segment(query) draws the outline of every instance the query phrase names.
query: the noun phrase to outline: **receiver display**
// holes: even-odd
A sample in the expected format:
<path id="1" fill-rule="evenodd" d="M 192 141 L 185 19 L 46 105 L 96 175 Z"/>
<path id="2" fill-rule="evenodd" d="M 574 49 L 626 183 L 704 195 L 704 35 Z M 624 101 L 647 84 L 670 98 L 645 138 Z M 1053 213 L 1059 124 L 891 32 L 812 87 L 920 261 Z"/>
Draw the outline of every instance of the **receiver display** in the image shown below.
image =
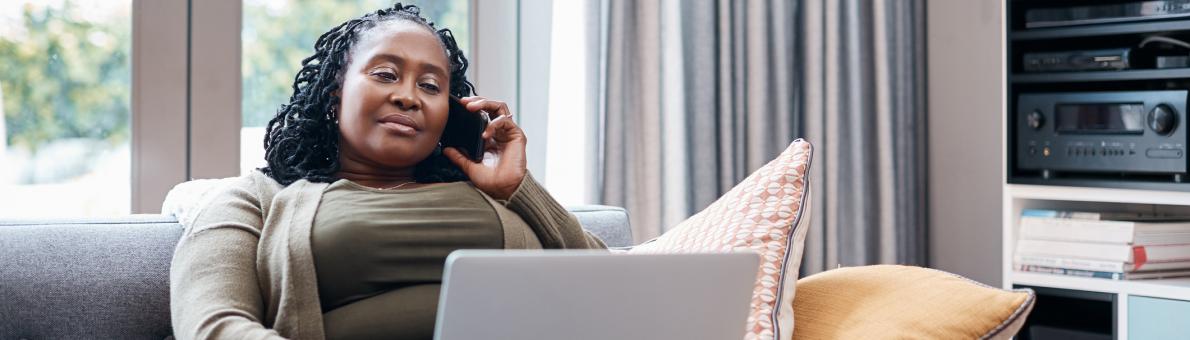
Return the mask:
<path id="1" fill-rule="evenodd" d="M 1058 132 L 1063 133 L 1088 134 L 1143 134 L 1145 128 L 1144 107 L 1143 103 L 1096 103 L 1092 104 L 1056 104 L 1056 120 L 1055 125 Z"/>

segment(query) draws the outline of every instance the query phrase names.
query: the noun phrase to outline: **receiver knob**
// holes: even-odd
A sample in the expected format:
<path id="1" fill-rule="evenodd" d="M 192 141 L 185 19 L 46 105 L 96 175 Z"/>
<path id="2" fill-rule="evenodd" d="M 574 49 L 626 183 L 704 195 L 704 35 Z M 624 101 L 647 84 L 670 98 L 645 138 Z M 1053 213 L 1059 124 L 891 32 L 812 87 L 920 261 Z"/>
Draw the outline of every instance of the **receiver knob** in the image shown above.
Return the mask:
<path id="1" fill-rule="evenodd" d="M 1150 111 L 1148 115 L 1147 120 L 1149 127 L 1157 133 L 1161 135 L 1166 135 L 1173 131 L 1177 124 L 1177 120 L 1176 111 L 1171 107 L 1165 104 L 1159 104 Z"/>
<path id="2" fill-rule="evenodd" d="M 1035 110 L 1027 115 L 1027 122 L 1029 127 L 1035 130 L 1039 129 L 1044 125 L 1045 117 L 1039 110 Z"/>

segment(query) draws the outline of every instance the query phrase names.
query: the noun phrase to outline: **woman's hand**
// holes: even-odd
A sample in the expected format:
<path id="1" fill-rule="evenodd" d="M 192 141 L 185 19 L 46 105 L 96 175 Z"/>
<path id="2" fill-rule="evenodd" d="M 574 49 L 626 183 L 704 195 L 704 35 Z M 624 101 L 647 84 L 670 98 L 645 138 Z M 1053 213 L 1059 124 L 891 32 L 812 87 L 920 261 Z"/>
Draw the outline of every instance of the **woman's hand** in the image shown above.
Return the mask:
<path id="1" fill-rule="evenodd" d="M 494 154 L 495 163 L 491 163 L 485 158 L 483 163 L 474 163 L 458 150 L 449 147 L 444 150 L 444 154 L 468 176 L 476 187 L 493 198 L 502 200 L 509 199 L 517 189 L 526 175 L 526 138 L 524 133 L 515 123 L 506 103 L 475 96 L 462 98 L 460 102 L 473 112 L 484 110 L 495 115 L 483 134 L 486 146 L 486 151 Z"/>

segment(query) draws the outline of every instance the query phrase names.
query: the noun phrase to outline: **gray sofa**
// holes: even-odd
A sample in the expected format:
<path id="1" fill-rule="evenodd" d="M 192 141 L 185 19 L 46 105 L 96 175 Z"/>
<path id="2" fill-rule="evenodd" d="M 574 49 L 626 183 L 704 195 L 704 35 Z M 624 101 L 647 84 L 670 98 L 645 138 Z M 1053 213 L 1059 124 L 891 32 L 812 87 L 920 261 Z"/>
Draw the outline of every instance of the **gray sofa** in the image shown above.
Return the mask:
<path id="1" fill-rule="evenodd" d="M 132 215 L 118 218 L 51 220 L 0 220 L 0 339 L 161 339 L 171 336 L 168 276 L 172 253 L 183 229 L 171 215 Z M 569 207 L 585 228 L 600 237 L 611 247 L 625 247 L 633 245 L 627 214 L 623 208 L 603 206 Z"/>

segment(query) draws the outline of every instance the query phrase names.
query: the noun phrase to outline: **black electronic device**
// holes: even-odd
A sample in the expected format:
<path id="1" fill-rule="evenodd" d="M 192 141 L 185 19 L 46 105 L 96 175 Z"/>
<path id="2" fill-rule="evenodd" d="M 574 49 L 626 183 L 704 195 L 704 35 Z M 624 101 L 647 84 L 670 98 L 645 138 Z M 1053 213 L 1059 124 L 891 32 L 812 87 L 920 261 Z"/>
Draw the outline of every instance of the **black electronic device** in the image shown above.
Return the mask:
<path id="1" fill-rule="evenodd" d="M 1046 8 L 1035 8 L 1025 11 L 1025 28 L 1031 28 L 1054 27 L 1080 25 L 1142 21 L 1190 17 L 1190 0 L 1157 0 L 1110 4 Z"/>
<path id="2" fill-rule="evenodd" d="M 1012 152 L 1017 170 L 1040 171 L 1042 177 L 1050 177 L 1057 172 L 1066 173 L 1103 173 L 1153 175 L 1171 175 L 1174 181 L 1180 182 L 1188 170 L 1186 128 L 1187 90 L 1167 90 L 1160 91 L 1082 92 L 1021 94 L 1018 98 L 1014 125 L 1015 145 Z"/>
<path id="3" fill-rule="evenodd" d="M 452 96 L 449 100 L 450 106 L 448 120 L 441 139 L 443 147 L 454 147 L 475 162 L 481 162 L 485 148 L 485 142 L 482 135 L 490 121 L 489 114 L 485 111 L 471 112 L 456 98 Z"/>
<path id="4" fill-rule="evenodd" d="M 1121 70 L 1130 68 L 1130 62 L 1131 48 L 1115 48 L 1113 49 L 1083 50 L 1052 52 L 1036 52 L 1023 54 L 1022 59 L 1023 71 L 1032 72 L 1079 71 Z"/>

